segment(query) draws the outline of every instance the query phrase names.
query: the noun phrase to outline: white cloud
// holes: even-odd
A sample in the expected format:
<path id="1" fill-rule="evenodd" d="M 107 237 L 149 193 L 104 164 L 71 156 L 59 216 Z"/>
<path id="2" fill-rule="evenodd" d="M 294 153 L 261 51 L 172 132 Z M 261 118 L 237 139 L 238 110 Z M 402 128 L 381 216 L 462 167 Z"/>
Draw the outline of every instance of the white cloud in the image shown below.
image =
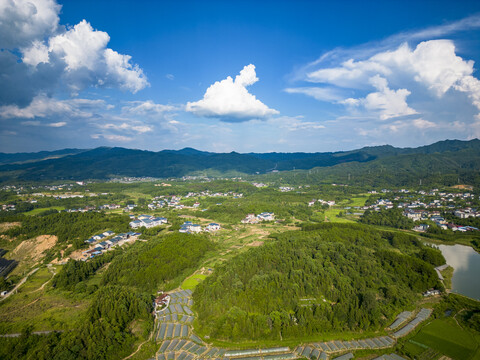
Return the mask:
<path id="1" fill-rule="evenodd" d="M 27 64 L 32 66 L 36 66 L 41 63 L 48 63 L 49 58 L 48 48 L 42 41 L 34 40 L 30 47 L 23 50 L 23 56 L 22 61 Z"/>
<path id="2" fill-rule="evenodd" d="M 94 30 L 87 21 L 83 20 L 65 33 L 50 38 L 49 43 L 49 50 L 65 61 L 67 71 L 73 71 L 83 67 L 94 71 L 102 56 L 102 52 L 106 47 L 110 39 L 109 35 L 106 32 Z"/>
<path id="3" fill-rule="evenodd" d="M 119 131 L 124 130 L 132 130 L 136 132 L 141 134 L 153 131 L 153 127 L 143 124 L 139 125 L 131 124 L 124 122 L 120 124 L 109 123 L 103 124 L 101 124 L 97 126 L 103 129 L 111 129 Z"/>
<path id="4" fill-rule="evenodd" d="M 149 85 L 148 81 L 141 68 L 137 64 L 133 65 L 130 62 L 131 56 L 127 55 L 123 55 L 111 49 L 104 49 L 104 57 L 107 68 L 106 72 L 108 75 L 105 80 L 108 86 L 111 81 L 112 85 L 117 85 L 124 89 L 128 90 L 135 93 Z"/>
<path id="5" fill-rule="evenodd" d="M 59 25 L 59 15 L 61 7 L 55 0 L 2 0 L 0 4 L 0 48 L 7 51 L 0 51 L 0 76 L 3 85 L 0 91 L 0 105 L 16 104 L 24 106 L 29 104 L 35 96 L 44 93 L 64 92 L 66 86 L 75 95 L 89 87 L 117 88 L 135 93 L 149 85 L 146 77 L 141 68 L 133 63 L 130 55 L 121 54 L 107 47 L 110 37 L 106 32 L 93 29 L 89 22 L 83 20 L 72 27 Z"/>
<path id="6" fill-rule="evenodd" d="M 310 130 L 317 130 L 326 128 L 325 126 L 316 122 L 312 122 L 304 121 L 302 116 L 291 117 L 289 116 L 280 116 L 282 117 L 273 118 L 268 120 L 268 123 L 275 126 L 289 131 Z"/>
<path id="7" fill-rule="evenodd" d="M 35 97 L 29 105 L 25 107 L 20 107 L 17 105 L 10 105 L 0 106 L 0 118 L 11 119 L 17 118 L 22 119 L 47 118 L 61 116 L 69 118 L 81 118 L 85 119 L 90 117 L 93 115 L 92 110 L 101 110 L 110 108 L 103 100 L 77 99 L 59 100 L 47 97 L 47 96 L 43 94 Z"/>
<path id="8" fill-rule="evenodd" d="M 16 49 L 28 45 L 36 40 L 40 40 L 52 34 L 57 30 L 59 21 L 58 13 L 60 12 L 61 6 L 57 4 L 54 0 L 2 0 L 0 3 L 0 48 Z"/>
<path id="9" fill-rule="evenodd" d="M 196 115 L 206 117 L 213 117 L 230 122 L 264 118 L 280 113 L 276 110 L 270 109 L 253 95 L 249 93 L 246 87 L 251 85 L 258 81 L 255 70 L 255 66 L 251 64 L 242 69 L 239 75 L 236 76 L 235 81 L 229 76 L 224 80 L 216 82 L 208 88 L 202 100 L 195 102 L 188 102 L 186 106 L 186 111 L 191 112 Z"/>
<path id="10" fill-rule="evenodd" d="M 93 139 L 105 139 L 112 142 L 129 142 L 134 140 L 134 138 L 132 137 L 125 136 L 121 135 L 109 134 L 94 134 L 90 136 Z"/>
<path id="11" fill-rule="evenodd" d="M 316 62 L 304 75 L 304 80 L 329 86 L 332 90 L 325 92 L 325 86 L 319 87 L 307 87 L 291 88 L 286 92 L 293 93 L 302 93 L 320 100 L 347 105 L 352 111 L 360 106 L 379 115 L 382 121 L 393 117 L 417 114 L 423 110 L 416 107 L 415 111 L 407 104 L 406 97 L 411 101 L 421 103 L 425 110 L 430 106 L 426 113 L 435 114 L 435 103 L 452 91 L 464 92 L 470 98 L 473 106 L 480 110 L 480 81 L 473 76 L 474 64 L 473 60 L 466 60 L 457 55 L 455 45 L 451 40 L 440 39 L 420 42 L 413 48 L 404 43 L 392 49 L 386 49 L 373 54 L 369 53 L 369 57 L 364 59 L 358 58 L 351 58 L 341 61 L 339 66 L 324 66 L 322 61 Z M 356 96 L 338 101 L 333 96 L 329 99 L 329 93 L 340 94 L 343 89 L 356 93 L 361 92 L 363 97 Z M 377 92 L 371 92 L 371 85 L 375 88 Z M 474 19 L 480 24 L 480 16 Z M 364 96 L 366 91 L 371 93 Z M 360 53 L 355 55 L 364 55 Z"/>
<path id="12" fill-rule="evenodd" d="M 44 42 L 34 41 L 30 46 L 22 49 L 23 56 L 21 61 L 34 67 L 41 63 L 53 62 L 57 59 L 61 59 L 65 64 L 64 75 L 68 80 L 69 85 L 72 89 L 79 90 L 91 85 L 110 87 L 118 87 L 135 93 L 149 85 L 142 70 L 135 64 L 130 64 L 131 56 L 121 54 L 107 47 L 110 37 L 106 32 L 95 30 L 85 19 L 63 33 L 50 37 L 48 41 L 48 47 Z"/>
<path id="13" fill-rule="evenodd" d="M 338 67 L 319 69 L 306 74 L 306 80 L 313 82 L 324 83 L 346 88 L 364 88 L 368 79 L 376 75 L 380 75 L 384 77 L 393 77 L 399 74 L 406 74 L 418 82 L 423 84 L 438 96 L 442 95 L 464 77 L 473 74 L 473 61 L 465 61 L 455 53 L 455 46 L 451 40 L 432 40 L 430 41 L 422 42 L 413 50 L 405 43 L 394 50 L 390 50 L 378 53 L 365 60 L 359 60 L 349 59 L 345 61 Z"/>
<path id="14" fill-rule="evenodd" d="M 42 123 L 41 121 L 35 120 L 36 121 L 28 120 L 30 121 L 25 121 L 21 122 L 21 125 L 26 126 L 43 126 L 57 128 L 62 127 L 67 125 L 67 122 L 61 121 L 63 122 L 47 123 Z"/>
<path id="15" fill-rule="evenodd" d="M 378 111 L 381 120 L 386 120 L 392 118 L 417 114 L 415 110 L 409 107 L 406 101 L 406 97 L 410 95 L 410 91 L 403 89 L 393 90 L 388 87 L 388 83 L 386 79 L 379 76 L 380 75 L 376 75 L 368 81 L 379 91 L 370 93 L 364 99 L 357 99 L 349 98 L 344 101 L 345 104 L 351 106 L 356 106 L 363 105 L 367 110 Z"/>
<path id="16" fill-rule="evenodd" d="M 286 88 L 284 91 L 288 93 L 293 93 L 304 94 L 312 97 L 317 100 L 322 101 L 333 102 L 342 100 L 343 97 L 337 89 L 331 88 L 309 87 L 300 87 L 298 88 Z"/>
<path id="17" fill-rule="evenodd" d="M 59 128 L 57 127 L 62 127 L 68 124 L 66 123 L 68 122 L 62 121 L 60 122 L 51 123 L 47 124 L 47 126 L 52 127 Z"/>
<path id="18" fill-rule="evenodd" d="M 169 105 L 157 104 L 150 100 L 145 101 L 135 101 L 129 102 L 129 105 L 122 107 L 122 112 L 125 113 L 135 115 L 147 115 L 152 116 L 163 115 L 167 112 L 173 111 L 177 109 L 175 106 Z"/>

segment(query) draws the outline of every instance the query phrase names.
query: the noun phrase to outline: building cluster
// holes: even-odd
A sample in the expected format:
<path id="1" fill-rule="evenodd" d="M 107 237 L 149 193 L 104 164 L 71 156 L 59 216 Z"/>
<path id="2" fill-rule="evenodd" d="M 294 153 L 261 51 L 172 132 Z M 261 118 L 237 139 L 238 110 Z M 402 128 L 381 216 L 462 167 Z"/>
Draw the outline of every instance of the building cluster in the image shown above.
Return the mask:
<path id="1" fill-rule="evenodd" d="M 463 219 L 468 218 L 479 218 L 480 216 L 480 210 L 476 209 L 469 208 L 465 208 L 463 209 L 459 209 L 455 210 L 454 215 L 458 217 Z"/>
<path id="2" fill-rule="evenodd" d="M 245 224 L 255 224 L 264 221 L 272 221 L 276 218 L 275 217 L 274 213 L 268 212 L 264 212 L 257 215 L 253 214 L 247 214 L 247 215 L 241 222 Z"/>
<path id="3" fill-rule="evenodd" d="M 190 208 L 195 209 L 199 208 L 200 204 L 199 202 L 195 202 L 192 206 L 188 206 L 181 204 L 181 200 L 190 198 L 199 197 L 232 197 L 236 199 L 244 197 L 242 193 L 236 193 L 231 191 L 223 193 L 224 192 L 217 192 L 213 193 L 207 190 L 200 192 L 190 192 L 184 197 L 178 195 L 174 195 L 169 197 L 165 196 L 158 196 L 152 199 L 152 201 L 147 205 L 149 210 L 154 210 L 162 208 L 168 208 L 179 209 Z"/>
<path id="4" fill-rule="evenodd" d="M 133 215 L 131 218 L 133 221 L 130 222 L 129 225 L 131 228 L 136 229 L 143 227 L 147 228 L 151 228 L 153 227 L 162 225 L 167 223 L 167 219 L 163 217 L 157 217 L 149 215 L 139 215 L 136 219 Z"/>
<path id="5" fill-rule="evenodd" d="M 444 230 L 450 229 L 450 230 L 463 232 L 477 230 L 477 228 L 470 226 L 463 226 L 448 222 L 442 217 L 442 213 L 449 212 L 462 219 L 480 217 L 480 211 L 475 208 L 465 206 L 476 200 L 475 195 L 469 192 L 461 193 L 456 193 L 441 191 L 435 189 L 428 191 L 413 191 L 402 189 L 396 191 L 392 199 L 377 199 L 374 204 L 361 208 L 365 210 L 369 209 L 377 211 L 384 209 L 399 208 L 404 210 L 402 215 L 416 222 L 427 221 L 431 221 Z M 426 231 L 429 227 L 426 223 L 415 226 L 414 230 L 421 232 Z M 382 192 L 387 193 L 393 191 L 384 189 Z M 377 192 L 373 191 L 369 193 L 375 194 Z"/>
<path id="6" fill-rule="evenodd" d="M 243 197 L 243 193 L 236 193 L 232 191 L 224 192 L 217 192 L 213 193 L 208 190 L 197 193 L 193 192 L 189 192 L 185 197 L 185 198 L 198 197 L 226 197 L 241 198 Z"/>
<path id="7" fill-rule="evenodd" d="M 72 213 L 77 212 L 82 212 L 82 213 L 94 211 L 99 211 L 96 206 L 84 206 L 86 207 L 78 208 L 67 209 L 66 212 Z"/>
<path id="8" fill-rule="evenodd" d="M 87 260 L 103 253 L 111 248 L 124 245 L 124 244 L 137 238 L 141 234 L 137 232 L 133 232 L 123 233 L 117 235 L 109 239 L 105 239 L 116 234 L 111 231 L 108 231 L 101 234 L 96 235 L 85 241 L 87 243 L 91 245 L 89 249 L 83 252 L 81 260 Z"/>
<path id="9" fill-rule="evenodd" d="M 441 294 L 441 291 L 439 290 L 433 289 L 433 288 L 428 290 L 421 294 L 425 297 L 427 297 L 439 295 Z"/>
<path id="10" fill-rule="evenodd" d="M 99 210 L 113 210 L 120 209 L 121 207 L 120 205 L 116 204 L 106 204 L 99 206 Z"/>
<path id="11" fill-rule="evenodd" d="M 2 211 L 15 211 L 16 209 L 16 205 L 14 204 L 3 204 L 2 207 Z"/>
<path id="12" fill-rule="evenodd" d="M 327 201 L 320 199 L 317 200 L 313 199 L 308 203 L 308 206 L 314 206 L 316 202 L 322 205 L 334 206 L 335 205 L 335 201 Z"/>
<path id="13" fill-rule="evenodd" d="M 216 223 L 211 223 L 206 226 L 203 228 L 198 224 L 194 224 L 190 221 L 185 221 L 181 226 L 179 230 L 179 232 L 184 233 L 199 233 L 203 231 L 208 232 L 213 232 L 217 231 L 221 229 L 220 225 Z"/>
<path id="14" fill-rule="evenodd" d="M 278 188 L 280 189 L 279 190 L 282 192 L 289 192 L 294 190 L 296 189 L 292 187 L 282 186 Z"/>

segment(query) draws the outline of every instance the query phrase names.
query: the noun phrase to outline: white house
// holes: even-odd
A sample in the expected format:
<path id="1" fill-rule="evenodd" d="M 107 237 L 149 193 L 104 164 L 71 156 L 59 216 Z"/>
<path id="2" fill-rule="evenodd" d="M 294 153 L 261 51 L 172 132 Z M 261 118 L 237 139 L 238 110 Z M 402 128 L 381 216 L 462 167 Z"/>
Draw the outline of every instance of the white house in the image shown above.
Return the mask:
<path id="1" fill-rule="evenodd" d="M 216 231 L 220 230 L 221 226 L 219 224 L 215 223 L 211 223 L 206 226 L 205 231 L 207 231 L 211 232 L 212 231 Z"/>
<path id="2" fill-rule="evenodd" d="M 262 221 L 273 221 L 274 219 L 274 213 L 266 212 L 260 213 L 262 214 L 257 215 L 257 218 Z"/>

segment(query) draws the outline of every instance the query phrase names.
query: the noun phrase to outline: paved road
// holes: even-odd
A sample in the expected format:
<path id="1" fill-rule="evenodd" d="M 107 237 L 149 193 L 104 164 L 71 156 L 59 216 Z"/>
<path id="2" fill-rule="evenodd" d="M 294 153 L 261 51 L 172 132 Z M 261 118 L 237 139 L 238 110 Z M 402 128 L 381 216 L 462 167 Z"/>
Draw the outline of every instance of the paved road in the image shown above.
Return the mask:
<path id="1" fill-rule="evenodd" d="M 31 271 L 15 286 L 13 290 L 12 290 L 0 299 L 0 301 L 2 301 L 4 300 L 14 293 L 19 287 L 25 283 L 29 276 L 30 276 L 34 273 L 39 270 L 39 266 Z"/>

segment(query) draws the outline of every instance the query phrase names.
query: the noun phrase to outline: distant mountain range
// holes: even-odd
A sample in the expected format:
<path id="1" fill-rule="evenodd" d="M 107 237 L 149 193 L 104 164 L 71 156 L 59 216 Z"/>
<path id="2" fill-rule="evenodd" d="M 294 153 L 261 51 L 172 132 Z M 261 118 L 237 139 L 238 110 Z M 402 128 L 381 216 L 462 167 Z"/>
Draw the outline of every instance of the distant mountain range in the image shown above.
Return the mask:
<path id="1" fill-rule="evenodd" d="M 318 153 L 212 153 L 189 148 L 178 150 L 166 150 L 155 152 L 113 147 L 101 147 L 89 150 L 79 149 L 67 149 L 50 152 L 6 154 L 0 153 L 0 181 L 15 181 L 104 179 L 121 176 L 166 178 L 190 175 L 218 175 L 267 174 L 275 171 L 319 169 L 324 176 L 344 178 L 347 174 L 367 175 L 374 176 L 373 172 L 384 170 L 393 175 L 398 172 L 416 174 L 426 171 L 455 173 L 463 171 L 476 172 L 480 171 L 480 140 L 474 139 L 469 141 L 447 140 L 416 148 L 396 148 L 389 145 L 370 147 L 350 151 Z"/>

